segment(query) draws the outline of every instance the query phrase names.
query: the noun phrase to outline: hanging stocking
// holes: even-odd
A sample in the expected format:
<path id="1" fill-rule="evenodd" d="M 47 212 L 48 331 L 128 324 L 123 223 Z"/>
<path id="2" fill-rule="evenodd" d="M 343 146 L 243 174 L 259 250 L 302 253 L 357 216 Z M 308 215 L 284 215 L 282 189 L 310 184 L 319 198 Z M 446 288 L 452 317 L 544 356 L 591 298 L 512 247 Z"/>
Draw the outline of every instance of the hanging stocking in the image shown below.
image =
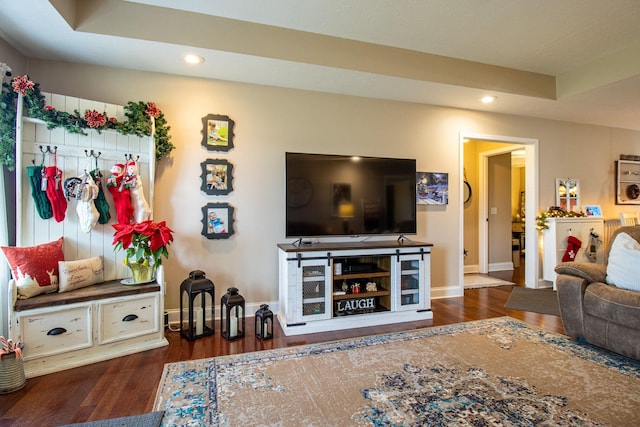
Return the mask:
<path id="1" fill-rule="evenodd" d="M 62 179 L 62 171 L 54 165 L 55 166 L 46 166 L 45 173 L 47 182 L 46 193 L 51 205 L 54 219 L 58 222 L 62 222 L 65 217 L 67 206 L 67 201 L 64 194 L 61 183 Z"/>
<path id="2" fill-rule="evenodd" d="M 83 232 L 88 233 L 94 228 L 99 218 L 99 214 L 93 202 L 98 197 L 98 188 L 97 186 L 89 174 L 86 171 L 82 179 L 82 185 L 80 195 L 77 202 L 76 209 L 79 218 L 80 228 Z"/>
<path id="3" fill-rule="evenodd" d="M 27 174 L 29 178 L 31 188 L 31 192 L 37 212 L 41 219 L 48 219 L 54 216 L 51 205 L 46 193 L 46 179 L 43 184 L 44 171 L 42 166 L 27 166 Z"/>
<path id="4" fill-rule="evenodd" d="M 127 170 L 125 180 L 127 181 L 127 185 L 130 189 L 131 200 L 134 211 L 134 222 L 142 222 L 151 218 L 151 210 L 144 194 L 142 182 L 138 174 L 137 162 L 133 161 L 128 161 L 125 169 Z"/>
<path id="5" fill-rule="evenodd" d="M 597 261 L 597 255 L 598 247 L 601 242 L 599 235 L 593 231 L 591 231 L 589 241 L 587 253 L 587 257 L 591 263 Z"/>
<path id="6" fill-rule="evenodd" d="M 572 262 L 574 261 L 578 251 L 581 247 L 581 243 L 582 243 L 579 239 L 575 237 L 570 235 L 567 240 L 567 246 L 566 251 L 562 258 L 562 262 Z"/>
<path id="7" fill-rule="evenodd" d="M 107 187 L 112 196 L 116 210 L 118 223 L 123 224 L 130 224 L 133 216 L 133 209 L 130 198 L 130 191 L 125 182 L 123 174 L 124 164 L 115 164 L 111 169 L 111 173 L 107 180 Z"/>
<path id="8" fill-rule="evenodd" d="M 99 214 L 98 223 L 103 224 L 107 224 L 110 219 L 109 205 L 105 197 L 104 192 L 102 186 L 102 180 L 103 176 L 98 168 L 97 168 L 90 172 L 92 179 L 93 177 L 94 182 L 98 188 L 98 194 L 94 201 L 95 206 Z"/>

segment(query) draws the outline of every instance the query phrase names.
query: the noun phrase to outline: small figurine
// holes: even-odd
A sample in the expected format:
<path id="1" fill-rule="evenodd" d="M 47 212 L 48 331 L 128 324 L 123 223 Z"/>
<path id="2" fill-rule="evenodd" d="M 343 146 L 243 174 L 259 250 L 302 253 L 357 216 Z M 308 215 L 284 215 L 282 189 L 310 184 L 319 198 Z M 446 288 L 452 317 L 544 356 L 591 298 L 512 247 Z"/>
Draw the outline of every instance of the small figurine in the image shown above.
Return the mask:
<path id="1" fill-rule="evenodd" d="M 374 282 L 368 282 L 366 285 L 366 291 L 369 292 L 373 292 L 377 291 L 377 284 Z"/>
<path id="2" fill-rule="evenodd" d="M 360 293 L 360 284 L 356 282 L 352 286 L 352 293 L 355 294 Z"/>

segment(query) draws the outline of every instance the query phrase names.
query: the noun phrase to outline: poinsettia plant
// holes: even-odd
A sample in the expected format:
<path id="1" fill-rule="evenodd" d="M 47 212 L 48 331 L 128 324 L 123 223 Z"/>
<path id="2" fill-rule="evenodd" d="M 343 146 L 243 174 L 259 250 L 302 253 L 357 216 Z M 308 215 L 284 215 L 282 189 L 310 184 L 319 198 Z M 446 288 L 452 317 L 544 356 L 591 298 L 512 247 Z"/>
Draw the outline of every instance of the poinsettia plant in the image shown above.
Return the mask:
<path id="1" fill-rule="evenodd" d="M 125 250 L 125 266 L 134 263 L 157 266 L 162 265 L 162 257 L 168 258 L 168 247 L 173 240 L 173 231 L 167 226 L 165 221 L 159 222 L 153 222 L 151 219 L 137 223 L 125 224 L 113 224 L 112 226 L 115 230 L 113 244 L 115 245 L 113 250 Z"/>

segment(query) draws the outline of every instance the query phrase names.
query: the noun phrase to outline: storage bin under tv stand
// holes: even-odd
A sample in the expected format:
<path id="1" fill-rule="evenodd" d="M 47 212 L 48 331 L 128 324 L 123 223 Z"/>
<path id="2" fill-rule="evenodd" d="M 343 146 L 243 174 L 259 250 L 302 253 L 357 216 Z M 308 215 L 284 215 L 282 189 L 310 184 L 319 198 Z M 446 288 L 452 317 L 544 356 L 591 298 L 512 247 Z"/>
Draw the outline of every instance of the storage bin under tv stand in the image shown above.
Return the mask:
<path id="1" fill-rule="evenodd" d="M 432 319 L 430 299 L 430 257 L 432 244 L 404 240 L 398 241 L 381 241 L 316 243 L 309 245 L 279 244 L 279 311 L 277 317 L 286 336 L 420 320 Z"/>

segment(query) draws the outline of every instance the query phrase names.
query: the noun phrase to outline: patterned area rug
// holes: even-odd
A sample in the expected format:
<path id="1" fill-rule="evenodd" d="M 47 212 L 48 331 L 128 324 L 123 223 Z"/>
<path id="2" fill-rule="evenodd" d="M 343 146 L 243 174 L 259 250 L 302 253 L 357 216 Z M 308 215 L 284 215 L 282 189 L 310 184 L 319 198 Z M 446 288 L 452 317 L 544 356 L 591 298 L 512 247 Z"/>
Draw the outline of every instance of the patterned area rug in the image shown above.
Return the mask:
<path id="1" fill-rule="evenodd" d="M 623 426 L 640 425 L 640 362 L 633 361 L 531 326 L 514 319 L 504 317 L 493 319 L 326 343 L 167 364 L 158 388 L 154 409 L 165 411 L 163 426 L 247 426 L 251 425 L 308 426 L 535 426 Z"/>

